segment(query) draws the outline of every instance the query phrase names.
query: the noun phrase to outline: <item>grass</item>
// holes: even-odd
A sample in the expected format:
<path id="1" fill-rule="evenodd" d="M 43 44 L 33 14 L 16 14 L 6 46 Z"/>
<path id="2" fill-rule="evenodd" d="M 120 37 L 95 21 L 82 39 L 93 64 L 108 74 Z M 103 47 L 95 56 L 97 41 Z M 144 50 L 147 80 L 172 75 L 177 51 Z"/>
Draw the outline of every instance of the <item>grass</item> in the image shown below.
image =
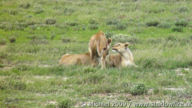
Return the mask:
<path id="1" fill-rule="evenodd" d="M 0 105 L 2 108 L 6 107 L 23 108 L 39 107 L 46 108 L 60 108 L 80 107 L 82 103 L 97 102 L 119 102 L 119 101 L 136 103 L 145 102 L 154 102 L 163 101 L 170 102 L 177 101 L 186 102 L 191 100 L 192 76 L 191 70 L 192 64 L 192 39 L 191 33 L 192 29 L 191 14 L 192 2 L 188 0 L 183 1 L 179 0 L 175 1 L 171 0 L 132 0 L 128 1 L 122 0 L 118 1 L 114 0 L 81 0 L 73 1 L 63 0 L 59 1 L 51 0 L 43 0 L 39 1 L 35 0 L 2 0 L 0 4 L 0 95 Z M 61 56 L 66 53 L 83 53 L 88 51 L 88 42 L 91 36 L 100 30 L 104 31 L 108 37 L 113 38 L 112 45 L 118 42 L 131 42 L 130 48 L 134 55 L 135 61 L 139 68 L 124 68 L 120 69 L 114 68 L 110 68 L 102 70 L 100 67 L 80 66 L 71 66 L 67 67 L 57 65 Z"/>

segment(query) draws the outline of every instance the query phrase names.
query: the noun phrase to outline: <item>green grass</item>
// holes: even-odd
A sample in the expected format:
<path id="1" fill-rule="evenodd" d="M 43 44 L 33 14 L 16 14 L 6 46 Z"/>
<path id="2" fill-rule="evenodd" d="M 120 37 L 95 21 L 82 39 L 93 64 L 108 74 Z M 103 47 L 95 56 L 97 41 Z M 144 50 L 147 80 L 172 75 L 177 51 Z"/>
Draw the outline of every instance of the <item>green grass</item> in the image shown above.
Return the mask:
<path id="1" fill-rule="evenodd" d="M 46 108 L 59 108 L 80 107 L 83 102 L 87 103 L 92 102 L 131 102 L 135 103 L 146 102 L 156 102 L 165 100 L 167 102 L 179 101 L 186 102 L 191 100 L 192 86 L 192 69 L 191 71 L 192 63 L 192 20 L 191 16 L 192 12 L 192 2 L 189 0 L 124 0 L 78 0 L 74 1 L 64 0 L 24 0 L 1 0 L 0 3 L 0 107 L 21 108 L 35 108 L 39 107 Z M 124 68 L 120 69 L 114 68 L 110 68 L 102 70 L 100 67 L 80 66 L 73 66 L 67 67 L 58 65 L 58 61 L 64 53 L 83 53 L 88 51 L 88 42 L 91 36 L 99 31 L 100 29 L 113 39 L 112 45 L 118 42 L 131 42 L 130 48 L 134 55 L 135 63 L 140 67 L 136 68 Z"/>

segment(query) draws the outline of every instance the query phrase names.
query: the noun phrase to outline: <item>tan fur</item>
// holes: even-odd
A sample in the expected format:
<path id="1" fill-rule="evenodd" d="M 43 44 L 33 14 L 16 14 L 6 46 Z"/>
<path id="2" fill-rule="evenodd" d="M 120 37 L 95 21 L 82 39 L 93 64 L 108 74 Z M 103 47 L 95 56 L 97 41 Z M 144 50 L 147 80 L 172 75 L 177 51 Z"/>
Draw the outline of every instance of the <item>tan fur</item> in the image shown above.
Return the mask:
<path id="1" fill-rule="evenodd" d="M 117 54 L 108 55 L 106 59 L 106 64 L 111 67 L 122 67 L 133 66 L 137 67 L 134 62 L 134 59 L 132 53 L 129 49 L 128 47 L 129 43 L 117 43 L 119 44 L 115 44 L 112 48 L 112 50 L 113 50 L 115 51 L 119 53 Z"/>
<path id="2" fill-rule="evenodd" d="M 90 53 L 87 53 L 83 54 L 67 54 L 63 55 L 59 62 L 59 64 L 70 65 L 90 65 L 92 63 L 91 60 Z"/>
<path id="3" fill-rule="evenodd" d="M 111 39 L 107 39 L 105 35 L 101 30 L 100 32 L 99 32 L 91 37 L 90 41 L 89 42 L 89 50 L 91 58 L 93 62 L 94 67 L 95 66 L 99 64 L 100 63 L 103 69 L 105 66 L 105 59 L 108 54 L 109 49 L 111 41 L 112 41 Z"/>

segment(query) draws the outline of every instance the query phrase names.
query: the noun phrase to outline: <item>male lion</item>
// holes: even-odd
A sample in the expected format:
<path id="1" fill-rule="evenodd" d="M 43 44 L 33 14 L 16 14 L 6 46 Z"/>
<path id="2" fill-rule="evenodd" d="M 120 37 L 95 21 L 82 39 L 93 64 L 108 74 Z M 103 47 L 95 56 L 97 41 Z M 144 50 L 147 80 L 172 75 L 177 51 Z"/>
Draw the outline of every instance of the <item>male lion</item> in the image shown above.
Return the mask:
<path id="1" fill-rule="evenodd" d="M 111 67 L 122 67 L 133 66 L 137 67 L 134 62 L 133 54 L 132 53 L 129 48 L 128 49 L 129 43 L 127 42 L 126 43 L 122 43 L 114 44 L 116 45 L 112 46 L 112 50 L 118 53 L 119 54 L 112 54 L 108 56 L 107 56 L 106 60 L 106 64 Z"/>
<path id="2" fill-rule="evenodd" d="M 111 41 L 112 41 L 111 39 L 107 39 L 105 35 L 101 30 L 100 32 L 99 32 L 91 37 L 90 41 L 89 42 L 89 51 L 91 58 L 93 62 L 93 64 L 92 62 L 93 66 L 95 66 L 99 64 L 100 63 L 102 68 L 105 68 L 105 61 L 106 63 L 105 59 L 108 54 L 110 46 Z"/>
<path id="3" fill-rule="evenodd" d="M 90 53 L 87 53 L 83 54 L 67 54 L 63 55 L 59 62 L 59 64 L 70 65 L 89 65 L 93 62 L 90 61 L 92 61 L 90 55 Z"/>

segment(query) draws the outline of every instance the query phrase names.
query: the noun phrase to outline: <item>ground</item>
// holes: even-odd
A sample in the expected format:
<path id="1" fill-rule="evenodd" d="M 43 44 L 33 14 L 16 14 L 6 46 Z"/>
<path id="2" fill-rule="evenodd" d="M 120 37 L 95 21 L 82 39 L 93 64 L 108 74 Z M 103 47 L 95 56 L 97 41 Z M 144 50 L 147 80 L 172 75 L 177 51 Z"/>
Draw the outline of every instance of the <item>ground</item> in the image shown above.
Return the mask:
<path id="1" fill-rule="evenodd" d="M 99 103 L 118 103 L 115 105 L 122 103 L 128 104 L 133 103 L 130 107 L 140 107 L 135 105 L 139 103 L 165 102 L 169 103 L 174 102 L 181 102 L 185 103 L 192 102 L 192 52 L 192 1 L 188 0 L 70 0 L 1 0 L 0 3 L 0 106 L 3 108 L 51 108 L 88 107 L 92 107 Z M 59 66 L 58 62 L 62 55 L 66 53 L 71 53 L 71 54 L 88 52 L 88 42 L 91 36 L 101 30 L 106 33 L 106 36 L 113 39 L 112 45 L 118 42 L 131 42 L 130 49 L 133 53 L 138 68 L 124 68 L 120 69 L 114 68 L 100 69 L 100 67 L 82 66 Z"/>

